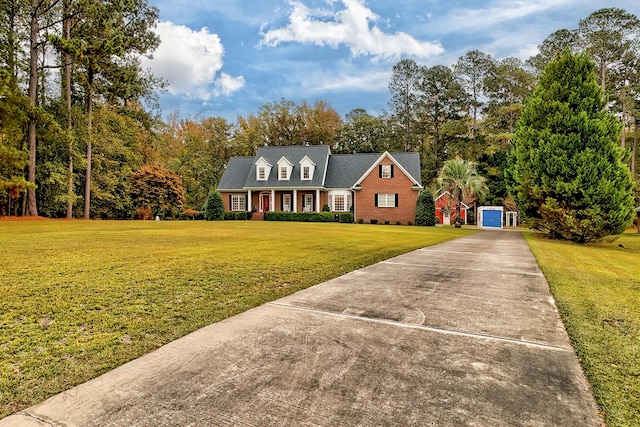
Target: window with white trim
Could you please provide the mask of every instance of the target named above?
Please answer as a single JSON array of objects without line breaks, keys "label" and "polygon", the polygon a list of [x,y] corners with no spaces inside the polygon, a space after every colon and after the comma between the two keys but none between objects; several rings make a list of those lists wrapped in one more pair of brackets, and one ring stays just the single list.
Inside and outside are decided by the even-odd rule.
[{"label": "window with white trim", "polygon": [[349,191],[341,190],[336,191],[330,191],[328,197],[329,207],[332,212],[347,212],[351,209],[352,203],[352,195]]},{"label": "window with white trim", "polygon": [[392,178],[392,165],[388,164],[384,164],[386,165],[381,165],[381,178]]},{"label": "window with white trim", "polygon": [[266,179],[266,174],[265,167],[258,167],[258,175],[257,179],[261,181],[267,180]]},{"label": "window with white trim", "polygon": [[378,194],[377,197],[377,207],[396,207],[396,194]]},{"label": "window with white trim", "polygon": [[308,156],[304,156],[304,157],[300,162],[300,180],[312,180],[313,178],[315,168],[315,164]]},{"label": "window with white trim", "polygon": [[233,194],[235,195],[231,195],[231,211],[246,211],[246,196],[243,194]]},{"label": "window with white trim", "polygon": [[293,165],[287,158],[283,156],[277,163],[278,167],[278,180],[283,181],[289,180],[293,169]]},{"label": "window with white trim", "polygon": [[291,194],[283,194],[282,197],[282,210],[285,212],[290,212],[291,210]]}]

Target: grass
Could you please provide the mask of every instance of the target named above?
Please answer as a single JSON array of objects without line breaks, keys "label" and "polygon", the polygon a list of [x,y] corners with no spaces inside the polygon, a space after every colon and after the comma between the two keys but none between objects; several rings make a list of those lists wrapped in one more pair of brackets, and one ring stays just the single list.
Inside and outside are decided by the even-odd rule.
[{"label": "grass", "polygon": [[0,278],[0,418],[34,404],[129,361],[201,327],[363,266],[415,249],[470,234],[471,229],[343,224],[277,223],[239,221],[217,222],[186,221],[178,222],[52,221],[0,221],[0,258],[2,262]]},{"label": "grass", "polygon": [[615,242],[583,245],[547,240],[527,234],[528,243],[549,283],[562,317],[597,401],[604,415],[607,426],[640,426],[640,234],[624,234]]}]

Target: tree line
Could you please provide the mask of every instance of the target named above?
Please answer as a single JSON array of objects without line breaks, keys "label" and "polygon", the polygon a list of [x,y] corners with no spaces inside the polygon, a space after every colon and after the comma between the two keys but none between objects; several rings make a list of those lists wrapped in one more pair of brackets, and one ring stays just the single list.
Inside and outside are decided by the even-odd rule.
[{"label": "tree line", "polygon": [[[327,144],[336,153],[412,151],[421,152],[423,185],[436,191],[438,173],[448,159],[459,158],[476,163],[479,174],[485,177],[489,190],[482,203],[515,205],[508,191],[508,176],[504,176],[513,155],[512,139],[526,100],[530,97],[544,67],[562,51],[587,52],[597,65],[600,83],[607,98],[606,108],[618,117],[624,128],[619,145],[631,153],[628,163],[637,184],[637,125],[640,118],[640,22],[637,17],[617,8],[600,9],[579,22],[576,28],[556,30],[539,47],[539,54],[525,61],[514,58],[496,59],[486,53],[472,49],[451,66],[424,66],[405,58],[393,66],[389,89],[389,111],[374,115],[359,107],[341,117],[325,100],[299,103],[284,99],[265,104],[257,112],[231,122],[219,117],[182,118],[176,112],[163,121],[159,118],[155,96],[165,83],[140,68],[139,56],[151,55],[160,42],[153,29],[158,20],[158,10],[141,0],[0,0],[0,215],[40,215],[52,217],[129,218],[160,215],[178,216],[183,210],[203,211],[210,190],[217,186],[230,156],[251,155],[262,145]],[[148,196],[155,187],[164,187],[167,192],[156,196],[164,202],[153,205]]]}]

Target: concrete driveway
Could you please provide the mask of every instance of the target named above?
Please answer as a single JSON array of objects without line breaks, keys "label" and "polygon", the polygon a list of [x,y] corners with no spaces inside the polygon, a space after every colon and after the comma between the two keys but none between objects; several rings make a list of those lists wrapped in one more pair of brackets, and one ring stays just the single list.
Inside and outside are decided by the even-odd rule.
[{"label": "concrete driveway", "polygon": [[348,274],[204,328],[143,357],[0,422],[0,426],[463,426],[600,426],[596,406],[560,319],[547,284],[519,231],[486,231],[472,236],[405,254]]}]

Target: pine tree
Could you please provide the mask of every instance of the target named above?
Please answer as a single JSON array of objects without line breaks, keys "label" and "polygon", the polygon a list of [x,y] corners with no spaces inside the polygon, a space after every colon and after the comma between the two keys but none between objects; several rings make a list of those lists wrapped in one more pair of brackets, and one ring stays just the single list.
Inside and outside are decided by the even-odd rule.
[{"label": "pine tree", "polygon": [[633,213],[632,182],[624,151],[618,144],[621,127],[617,119],[605,110],[606,101],[600,88],[593,61],[586,54],[576,55],[566,51],[547,66],[532,97],[527,101],[514,137],[515,161],[512,172],[516,183],[515,188],[520,206],[533,227],[546,232],[557,238],[583,243],[621,233],[629,225]]}]

